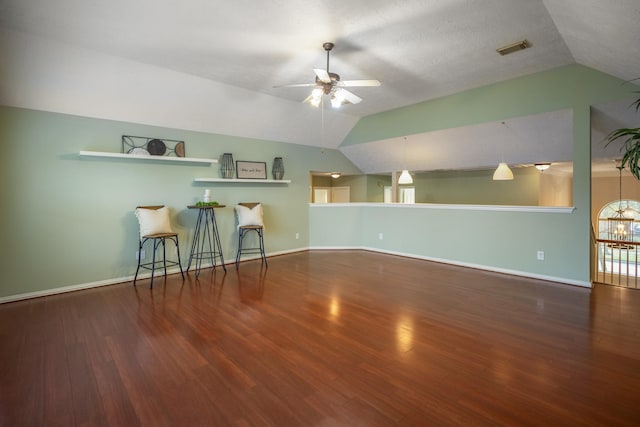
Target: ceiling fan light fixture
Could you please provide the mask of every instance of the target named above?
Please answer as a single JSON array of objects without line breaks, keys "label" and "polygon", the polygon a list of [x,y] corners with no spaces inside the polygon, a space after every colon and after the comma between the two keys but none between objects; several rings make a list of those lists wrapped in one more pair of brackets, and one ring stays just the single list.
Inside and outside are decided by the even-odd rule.
[{"label": "ceiling fan light fixture", "polygon": [[323,46],[327,56],[326,69],[314,68],[315,78],[315,83],[309,83],[293,84],[281,86],[274,86],[274,88],[285,87],[313,87],[312,92],[303,102],[308,103],[315,107],[319,107],[322,103],[321,99],[323,95],[329,95],[332,107],[339,108],[345,104],[359,104],[363,99],[342,87],[374,87],[382,85],[378,80],[371,79],[363,80],[341,80],[340,75],[329,71],[329,65],[330,53],[334,46],[332,42],[325,42]]},{"label": "ceiling fan light fixture", "polygon": [[320,105],[323,93],[323,89],[321,87],[317,87],[313,89],[311,94],[309,98],[309,102],[312,106],[317,107]]},{"label": "ceiling fan light fixture", "polygon": [[341,99],[337,96],[334,93],[331,97],[331,104],[333,108],[340,108],[343,102],[343,99]]},{"label": "ceiling fan light fixture", "polygon": [[312,90],[312,98],[316,99],[320,99],[322,96],[324,92],[322,88],[321,87],[317,87]]}]

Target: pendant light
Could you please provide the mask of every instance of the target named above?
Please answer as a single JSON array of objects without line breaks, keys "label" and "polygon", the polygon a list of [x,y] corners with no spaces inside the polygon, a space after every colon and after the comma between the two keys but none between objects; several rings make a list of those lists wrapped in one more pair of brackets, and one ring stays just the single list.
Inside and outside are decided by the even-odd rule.
[{"label": "pendant light", "polygon": [[[503,160],[499,164],[493,175],[493,180],[513,180],[514,178],[513,174],[508,165],[504,161],[504,147],[502,148],[503,156],[502,154]],[[505,121],[501,123],[507,128]]]},{"label": "pendant light", "polygon": [[622,208],[622,171],[624,168],[621,162],[617,162],[616,168],[619,170],[619,190],[618,209],[612,217],[607,218],[608,230],[608,239],[618,242],[610,244],[609,246],[621,249],[633,249],[633,246],[626,245],[624,242],[633,241],[634,221],[633,217],[626,217],[625,212]]},{"label": "pendant light", "polygon": [[[398,179],[398,184],[406,185],[409,184],[413,184],[413,179],[411,175],[408,170],[406,168],[402,170],[401,174]],[[406,143],[407,139],[405,136],[404,138],[403,148],[404,152],[404,160],[405,168],[407,163],[406,154]]]},{"label": "pendant light", "polygon": [[401,173],[398,180],[398,184],[404,184],[402,185],[409,184],[413,184],[413,180],[408,170],[404,169]]},{"label": "pendant light", "polygon": [[513,180],[514,178],[512,171],[510,169],[506,163],[502,162],[500,162],[497,168],[494,172],[493,176],[493,180]]}]

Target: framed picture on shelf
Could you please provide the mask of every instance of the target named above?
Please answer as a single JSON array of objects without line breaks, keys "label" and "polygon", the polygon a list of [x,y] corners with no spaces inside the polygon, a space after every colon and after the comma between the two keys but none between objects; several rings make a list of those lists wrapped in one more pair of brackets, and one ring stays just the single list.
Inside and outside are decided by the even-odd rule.
[{"label": "framed picture on shelf", "polygon": [[236,174],[238,179],[267,179],[266,162],[244,161],[236,161]]}]

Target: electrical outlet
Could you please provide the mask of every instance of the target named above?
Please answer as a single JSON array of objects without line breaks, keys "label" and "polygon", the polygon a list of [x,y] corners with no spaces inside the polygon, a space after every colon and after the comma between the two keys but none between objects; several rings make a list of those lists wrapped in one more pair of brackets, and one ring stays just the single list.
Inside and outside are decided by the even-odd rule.
[{"label": "electrical outlet", "polygon": [[537,260],[542,261],[545,259],[545,255],[544,251],[537,251]]},{"label": "electrical outlet", "polygon": [[383,240],[384,236],[383,233],[379,233],[378,236],[379,240]]},{"label": "electrical outlet", "polygon": [[300,234],[299,233],[295,233],[295,239],[299,239],[300,238]]},{"label": "electrical outlet", "polygon": [[135,259],[137,260],[141,259],[145,259],[145,251],[143,250],[141,251],[136,251],[135,255]]}]

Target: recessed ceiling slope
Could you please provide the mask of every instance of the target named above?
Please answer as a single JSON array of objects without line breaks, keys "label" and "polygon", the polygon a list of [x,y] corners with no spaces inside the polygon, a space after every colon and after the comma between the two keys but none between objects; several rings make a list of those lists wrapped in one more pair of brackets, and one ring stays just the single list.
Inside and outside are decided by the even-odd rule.
[{"label": "recessed ceiling slope", "polygon": [[[390,2],[386,0],[328,0],[320,2],[240,0],[235,2],[213,2],[209,0],[186,0],[176,3],[152,0],[88,2],[73,0],[0,0],[0,31],[0,46],[12,44],[12,55],[3,48],[3,80],[0,84],[0,98],[6,98],[8,92],[25,104],[21,107],[83,115],[90,106],[95,117],[326,147],[338,147],[357,118],[577,62],[625,80],[639,77],[640,63],[640,2],[636,0],[510,0],[455,0]],[[326,115],[322,133],[320,112],[300,103],[308,94],[308,88],[272,89],[276,85],[309,80],[309,70],[324,68],[324,57],[317,52],[326,40],[333,40],[332,67],[348,78],[379,79],[384,85],[366,92],[366,101]],[[403,164],[374,165],[390,152],[383,148],[357,154],[364,170],[387,171],[402,168]],[[501,57],[494,49],[524,38],[531,44],[531,48]],[[610,128],[606,121],[618,122],[614,111],[595,112],[596,134]],[[6,77],[8,70],[21,78],[21,87]],[[23,35],[16,44],[3,35],[9,32]],[[496,159],[483,159],[487,167],[495,167]],[[50,43],[31,43],[37,37]],[[175,104],[181,105],[180,115],[175,114]],[[125,96],[138,103],[123,102]],[[415,157],[434,155],[426,151]],[[24,52],[36,53],[23,59]],[[370,144],[347,149],[363,149]],[[442,161],[433,167],[446,167]]]},{"label": "recessed ceiling slope", "polygon": [[414,171],[453,170],[488,168],[495,168],[498,162],[505,161],[510,165],[521,164],[532,164],[542,162],[564,162],[572,160],[573,135],[572,110],[560,110],[552,112],[520,117],[499,121],[410,135],[405,138],[400,137],[340,147],[341,151],[364,173],[382,173],[407,169]]},{"label": "recessed ceiling slope", "polygon": [[543,3],[548,10],[555,24],[577,63],[587,66],[612,75],[624,80],[630,80],[640,77],[640,2],[636,0],[603,1],[599,0],[544,0]]},{"label": "recessed ceiling slope", "polygon": [[[308,94],[305,88],[278,90],[272,86],[308,80],[308,70],[322,68],[324,61],[317,49],[327,40],[336,42],[334,66],[342,75],[365,79],[379,79],[385,85],[367,92],[365,102],[350,106],[347,115],[364,116],[572,63],[575,59],[560,34],[572,36],[572,50],[588,52],[592,47],[593,37],[582,39],[570,29],[576,25],[548,13],[553,3],[539,0],[443,0],[436,2],[417,0],[390,2],[386,0],[330,0],[319,2],[242,0],[238,2],[212,2],[208,0],[185,0],[175,4],[150,0],[95,2],[79,2],[75,0],[3,0],[0,4],[0,26],[70,44],[294,101],[304,99]],[[507,43],[526,38],[533,47],[502,58],[494,49]],[[625,16],[625,9],[600,2],[607,7],[597,15],[606,22]],[[607,72],[616,64],[603,49],[596,49],[597,58],[590,59],[590,63],[611,65],[600,70]],[[570,11],[581,16],[586,7],[583,2],[568,1]],[[601,29],[604,46],[617,37]],[[628,71],[615,69],[618,74],[628,75]],[[239,101],[221,98],[220,103]],[[604,27],[597,21],[591,28]],[[556,21],[569,28],[557,28]]]}]

